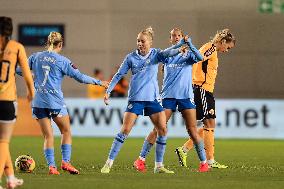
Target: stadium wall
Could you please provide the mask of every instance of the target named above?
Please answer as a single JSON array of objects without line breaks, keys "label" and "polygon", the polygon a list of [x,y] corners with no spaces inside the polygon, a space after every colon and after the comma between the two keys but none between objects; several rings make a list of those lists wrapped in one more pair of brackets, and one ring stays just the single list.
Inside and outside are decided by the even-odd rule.
[{"label": "stadium wall", "polygon": [[[154,43],[155,47],[164,48],[168,46],[169,31],[174,27],[180,27],[190,34],[194,43],[199,47],[213,36],[217,29],[230,28],[237,38],[237,46],[226,56],[220,55],[219,59],[220,63],[216,89],[216,96],[220,98],[284,98],[284,82],[282,74],[284,67],[282,61],[284,57],[283,41],[284,35],[284,18],[283,14],[265,14],[259,13],[259,0],[220,0],[216,1],[208,0],[146,0],[142,1],[132,0],[53,0],[46,1],[32,0],[21,1],[17,0],[0,0],[0,9],[1,15],[11,16],[14,20],[15,33],[13,37],[17,39],[17,25],[23,23],[65,23],[65,38],[66,44],[63,54],[69,57],[84,73],[92,74],[92,68],[99,68],[103,70],[107,79],[114,71],[116,66],[120,64],[127,53],[135,48],[137,32],[150,25],[154,28],[156,34]],[[77,84],[72,79],[65,79],[63,88],[66,96],[73,97],[85,97],[86,86]],[[23,96],[26,94],[22,79],[18,83],[19,94]],[[27,48],[28,55],[43,48]]]}]

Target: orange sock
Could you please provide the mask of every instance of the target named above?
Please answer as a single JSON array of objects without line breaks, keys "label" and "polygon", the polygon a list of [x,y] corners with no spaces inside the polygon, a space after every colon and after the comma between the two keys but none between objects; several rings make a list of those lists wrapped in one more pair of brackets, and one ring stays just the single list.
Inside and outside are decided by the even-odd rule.
[{"label": "orange sock", "polygon": [[204,139],[204,128],[199,128],[198,130],[198,134],[200,137],[200,138]]},{"label": "orange sock", "polygon": [[[190,138],[183,146],[183,148],[186,148],[187,150],[188,151],[192,149],[193,147],[193,142]],[[198,134],[203,140],[204,137],[203,128],[199,128],[198,130]]]},{"label": "orange sock", "polygon": [[204,128],[204,145],[206,153],[207,160],[214,160],[214,128]]},{"label": "orange sock", "polygon": [[5,165],[4,172],[6,176],[9,176],[14,175],[13,163],[12,162],[10,153],[9,151]]},{"label": "orange sock", "polygon": [[2,177],[6,161],[7,160],[7,156],[9,152],[9,144],[8,140],[0,140],[0,180]]}]

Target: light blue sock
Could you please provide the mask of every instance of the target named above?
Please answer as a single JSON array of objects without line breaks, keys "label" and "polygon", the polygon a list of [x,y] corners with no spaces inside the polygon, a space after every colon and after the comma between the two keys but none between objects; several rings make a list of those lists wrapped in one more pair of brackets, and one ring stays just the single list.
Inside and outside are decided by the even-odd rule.
[{"label": "light blue sock", "polygon": [[204,143],[202,139],[199,143],[195,144],[194,145],[198,156],[200,160],[201,161],[205,161],[206,159],[206,155],[204,147]]},{"label": "light blue sock", "polygon": [[166,143],[167,137],[165,136],[158,136],[156,142],[156,152],[155,161],[158,162],[162,163],[163,161],[163,159],[166,147]]},{"label": "light blue sock", "polygon": [[140,157],[145,158],[146,158],[146,157],[149,153],[150,151],[153,146],[153,144],[149,143],[146,138],[145,140],[140,153]]},{"label": "light blue sock", "polygon": [[52,148],[48,148],[44,150],[45,158],[48,164],[48,166],[51,166],[56,167],[54,155],[54,149]]},{"label": "light blue sock", "polygon": [[119,152],[127,136],[127,135],[122,133],[118,133],[113,142],[112,145],[111,149],[109,153],[109,159],[114,160]]},{"label": "light blue sock", "polygon": [[71,155],[72,148],[71,144],[63,144],[62,146],[61,144],[61,149],[62,159],[63,161],[68,163],[69,161],[70,163]]}]

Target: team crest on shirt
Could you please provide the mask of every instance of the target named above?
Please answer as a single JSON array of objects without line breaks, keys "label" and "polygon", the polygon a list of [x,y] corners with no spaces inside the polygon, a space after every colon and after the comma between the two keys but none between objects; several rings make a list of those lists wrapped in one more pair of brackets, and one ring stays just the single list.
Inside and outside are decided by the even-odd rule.
[{"label": "team crest on shirt", "polygon": [[150,63],[150,59],[147,59],[146,62],[146,64],[149,64]]},{"label": "team crest on shirt", "polygon": [[127,107],[128,109],[132,109],[133,107],[134,106],[130,103]]},{"label": "team crest on shirt", "polygon": [[215,112],[214,109],[210,109],[209,112],[209,114],[214,115]]}]

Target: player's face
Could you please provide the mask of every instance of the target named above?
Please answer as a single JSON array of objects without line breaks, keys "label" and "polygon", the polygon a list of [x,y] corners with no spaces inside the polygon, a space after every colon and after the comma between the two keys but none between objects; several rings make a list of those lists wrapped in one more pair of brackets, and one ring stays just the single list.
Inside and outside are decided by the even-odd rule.
[{"label": "player's face", "polygon": [[227,52],[232,48],[234,47],[234,42],[227,42],[229,43],[225,42],[221,42],[219,46],[220,47],[216,49],[220,52],[224,52],[223,53]]},{"label": "player's face", "polygon": [[175,31],[173,30],[170,34],[170,42],[174,45],[178,43],[183,37],[182,33],[180,32],[182,31]]},{"label": "player's face", "polygon": [[148,36],[140,33],[139,35],[138,33],[137,42],[137,48],[142,55],[144,55],[148,53],[152,45],[152,41],[151,38],[150,40]]}]

